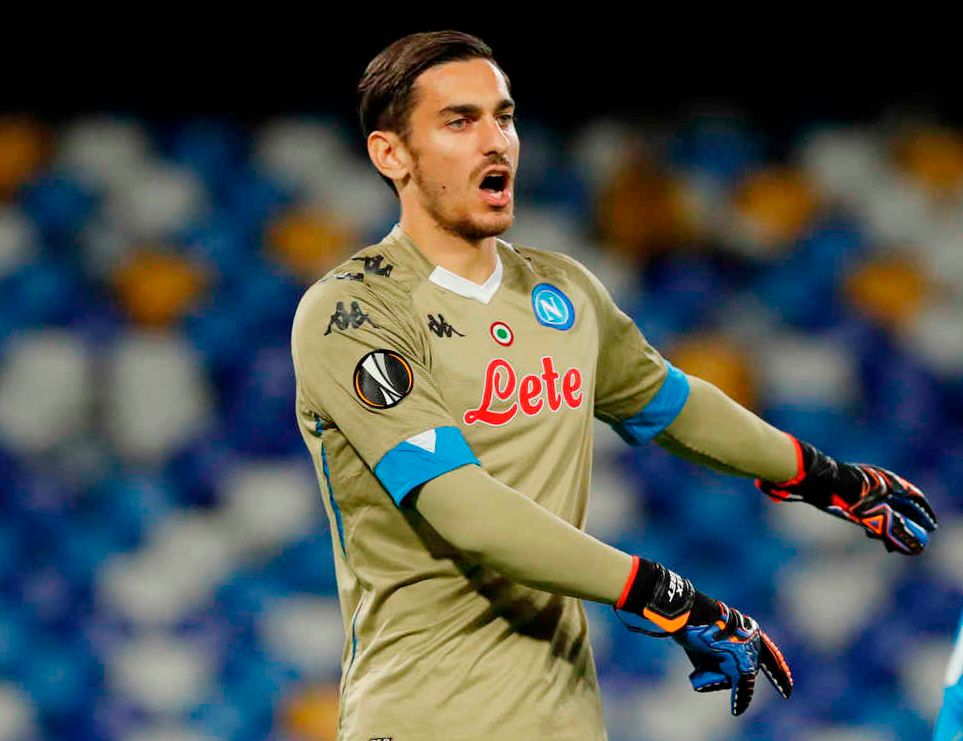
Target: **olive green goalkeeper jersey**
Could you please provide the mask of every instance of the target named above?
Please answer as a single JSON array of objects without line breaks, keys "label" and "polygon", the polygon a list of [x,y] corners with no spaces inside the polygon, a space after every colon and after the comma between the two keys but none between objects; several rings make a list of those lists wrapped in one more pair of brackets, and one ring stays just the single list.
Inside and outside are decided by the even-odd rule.
[{"label": "olive green goalkeeper jersey", "polygon": [[318,474],[331,531],[346,635],[340,693],[340,741],[512,740],[541,739],[584,741],[607,738],[584,608],[579,600],[522,586],[469,559],[448,543],[419,515],[408,494],[425,482],[465,465],[477,465],[577,528],[585,528],[591,472],[593,415],[610,423],[634,445],[655,436],[675,418],[689,394],[685,376],[662,359],[591,273],[570,257],[498,241],[496,269],[484,284],[475,284],[430,263],[397,226],[380,244],[361,250],[306,291],[293,322],[292,348],[297,380],[297,417]]}]

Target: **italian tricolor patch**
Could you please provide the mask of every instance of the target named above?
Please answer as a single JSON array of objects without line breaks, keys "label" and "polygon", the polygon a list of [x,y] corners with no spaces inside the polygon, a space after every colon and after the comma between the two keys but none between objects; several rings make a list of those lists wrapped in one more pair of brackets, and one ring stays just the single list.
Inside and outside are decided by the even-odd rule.
[{"label": "italian tricolor patch", "polygon": [[490,328],[490,332],[493,339],[499,344],[503,346],[508,346],[512,344],[514,339],[514,334],[508,325],[503,322],[494,322]]}]

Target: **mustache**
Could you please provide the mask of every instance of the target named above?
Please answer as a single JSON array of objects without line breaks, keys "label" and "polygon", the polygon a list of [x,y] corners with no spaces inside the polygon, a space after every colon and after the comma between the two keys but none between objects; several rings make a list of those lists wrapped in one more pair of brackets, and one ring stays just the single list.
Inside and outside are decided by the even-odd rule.
[{"label": "mustache", "polygon": [[492,166],[503,166],[508,168],[513,171],[512,163],[508,158],[502,155],[491,155],[475,170],[473,177],[479,176],[486,169]]}]

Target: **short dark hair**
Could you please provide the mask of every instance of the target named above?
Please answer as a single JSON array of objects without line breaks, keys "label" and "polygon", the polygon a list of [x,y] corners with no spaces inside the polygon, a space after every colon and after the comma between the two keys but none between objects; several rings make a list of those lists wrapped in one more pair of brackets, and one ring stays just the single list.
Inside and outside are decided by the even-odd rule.
[{"label": "short dark hair", "polygon": [[[463,32],[450,30],[411,34],[392,43],[370,61],[358,85],[358,110],[363,137],[367,139],[372,130],[393,131],[406,140],[409,132],[410,113],[415,104],[414,83],[423,72],[434,66],[450,62],[477,58],[489,60],[500,70],[510,88],[509,79],[495,61],[490,47],[481,39]],[[386,182],[395,190],[390,178],[381,176]]]}]

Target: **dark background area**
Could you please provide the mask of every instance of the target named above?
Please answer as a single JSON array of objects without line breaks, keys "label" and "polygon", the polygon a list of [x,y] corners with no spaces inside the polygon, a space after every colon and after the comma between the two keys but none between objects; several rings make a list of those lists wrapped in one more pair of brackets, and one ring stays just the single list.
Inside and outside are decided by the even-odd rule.
[{"label": "dark background area", "polygon": [[876,13],[863,17],[852,11],[780,8],[705,11],[694,7],[654,12],[637,6],[623,11],[532,10],[500,4],[479,6],[475,14],[412,13],[405,5],[390,9],[339,10],[334,18],[321,6],[293,12],[275,11],[266,19],[230,12],[208,27],[210,20],[153,18],[134,28],[82,28],[39,46],[34,38],[11,33],[4,48],[2,110],[31,112],[56,121],[84,112],[131,112],[157,121],[205,114],[253,122],[270,115],[296,112],[350,114],[354,108],[354,87],[367,62],[390,41],[413,31],[456,28],[479,35],[491,45],[511,80],[521,113],[562,129],[599,114],[673,120],[703,107],[739,111],[776,137],[810,121],[875,119],[890,113],[925,111],[949,124],[963,121],[963,97],[959,93],[958,40],[942,38],[942,27],[952,27],[949,17]]}]

